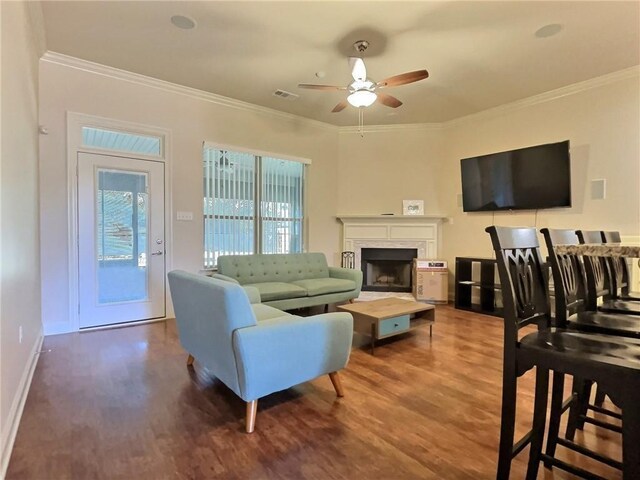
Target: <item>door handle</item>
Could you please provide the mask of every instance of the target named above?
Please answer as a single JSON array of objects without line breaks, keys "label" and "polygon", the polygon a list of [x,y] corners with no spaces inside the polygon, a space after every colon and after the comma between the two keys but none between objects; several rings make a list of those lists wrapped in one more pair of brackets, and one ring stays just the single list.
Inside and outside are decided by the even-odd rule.
[{"label": "door handle", "polygon": [[164,252],[161,250],[157,250],[157,251],[150,254],[153,256],[158,256],[163,255]]}]

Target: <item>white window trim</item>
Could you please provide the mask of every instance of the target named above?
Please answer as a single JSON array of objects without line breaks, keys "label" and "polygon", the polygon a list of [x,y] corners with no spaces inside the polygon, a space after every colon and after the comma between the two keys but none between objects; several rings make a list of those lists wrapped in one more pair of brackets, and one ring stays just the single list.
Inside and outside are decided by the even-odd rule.
[{"label": "white window trim", "polygon": [[[59,328],[54,327],[49,334],[66,333],[79,331],[79,290],[78,226],[78,209],[77,198],[78,182],[77,173],[79,153],[95,153],[113,156],[161,162],[165,164],[165,236],[168,240],[165,245],[166,257],[165,263],[167,272],[172,269],[173,249],[172,200],[172,165],[170,161],[171,143],[171,131],[163,128],[68,111],[67,112],[67,187],[68,209],[68,257],[69,279],[69,322],[64,322],[64,328],[61,323]],[[161,155],[147,155],[130,152],[92,147],[84,145],[82,141],[82,127],[91,127],[107,129],[128,133],[159,137],[161,138]],[[172,306],[167,287],[165,293],[165,318],[171,317]]]},{"label": "white window trim", "polygon": [[[242,153],[263,157],[268,157],[297,162],[305,164],[304,180],[303,187],[303,220],[302,225],[303,231],[302,252],[308,252],[309,232],[308,203],[308,179],[309,175],[306,168],[312,164],[312,160],[304,157],[299,157],[278,153],[270,152],[214,142],[207,141],[203,141],[202,150],[207,149],[212,149],[232,151]],[[203,267],[203,271],[208,272],[217,271],[217,267]],[[204,209],[202,209],[200,218],[204,218]],[[204,189],[201,195],[203,199],[205,195]]]},{"label": "white window trim", "polygon": [[312,160],[307,158],[288,155],[283,154],[252,149],[230,145],[204,141],[203,144],[203,150],[207,148],[211,149],[226,150],[258,156],[265,157],[270,157],[284,160],[293,161],[309,165],[312,163]]},{"label": "white window trim", "polygon": [[[165,143],[165,137],[157,133],[148,132],[146,127],[144,131],[140,128],[136,128],[136,130],[129,129],[125,130],[121,126],[109,127],[108,128],[102,125],[98,125],[83,123],[81,127],[80,143],[83,150],[91,151],[95,153],[102,153],[111,155],[124,156],[131,158],[133,154],[136,158],[160,161],[165,159],[164,145]],[[103,148],[89,145],[85,145],[82,141],[82,127],[86,127],[126,134],[138,134],[147,137],[154,137],[160,139],[160,150],[159,154],[147,154],[125,150]],[[110,122],[113,120],[106,119]]]}]

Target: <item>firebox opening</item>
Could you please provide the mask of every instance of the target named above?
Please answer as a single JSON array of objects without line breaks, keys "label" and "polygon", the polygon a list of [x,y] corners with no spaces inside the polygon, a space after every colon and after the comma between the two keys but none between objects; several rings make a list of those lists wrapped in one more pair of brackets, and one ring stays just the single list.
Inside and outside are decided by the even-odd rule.
[{"label": "firebox opening", "polygon": [[361,251],[361,268],[363,272],[363,291],[406,292],[412,292],[412,278],[411,271],[413,259],[417,257],[417,249],[375,248],[363,248]]}]

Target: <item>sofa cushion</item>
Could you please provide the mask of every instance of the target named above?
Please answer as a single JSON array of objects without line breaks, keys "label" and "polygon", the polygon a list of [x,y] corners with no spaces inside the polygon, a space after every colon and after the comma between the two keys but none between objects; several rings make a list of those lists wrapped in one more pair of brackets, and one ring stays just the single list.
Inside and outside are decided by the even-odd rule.
[{"label": "sofa cushion", "polygon": [[243,286],[250,286],[256,288],[260,293],[261,301],[264,302],[275,300],[304,297],[307,296],[307,290],[300,286],[294,285],[290,283],[276,282],[265,282],[261,283],[246,284]]},{"label": "sofa cushion", "polygon": [[351,280],[331,278],[319,278],[317,279],[311,279],[295,281],[291,283],[300,287],[307,291],[308,296],[316,296],[325,294],[342,292],[354,290],[356,289],[356,283]]},{"label": "sofa cushion", "polygon": [[287,317],[291,317],[292,315],[276,308],[267,305],[261,304],[253,304],[251,306],[254,313],[258,322],[270,319],[276,318]]}]

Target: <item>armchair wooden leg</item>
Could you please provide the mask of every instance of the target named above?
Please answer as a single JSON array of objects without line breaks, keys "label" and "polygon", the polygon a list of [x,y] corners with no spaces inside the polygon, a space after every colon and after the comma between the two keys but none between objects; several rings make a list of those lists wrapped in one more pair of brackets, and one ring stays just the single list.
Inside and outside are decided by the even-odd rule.
[{"label": "armchair wooden leg", "polygon": [[354,299],[350,299],[347,301],[351,304],[353,304],[355,300]]},{"label": "armchair wooden leg", "polygon": [[328,374],[338,397],[342,397],[344,396],[344,392],[338,372],[333,372]]},{"label": "armchair wooden leg", "polygon": [[255,421],[257,412],[257,408],[258,400],[254,400],[246,403],[246,433],[253,433],[255,426]]},{"label": "armchair wooden leg", "polygon": [[194,357],[190,354],[189,353],[187,360],[187,366],[192,366],[194,362]]}]

